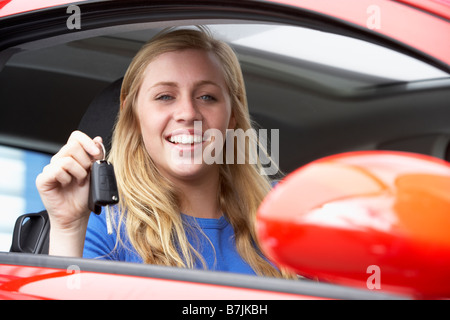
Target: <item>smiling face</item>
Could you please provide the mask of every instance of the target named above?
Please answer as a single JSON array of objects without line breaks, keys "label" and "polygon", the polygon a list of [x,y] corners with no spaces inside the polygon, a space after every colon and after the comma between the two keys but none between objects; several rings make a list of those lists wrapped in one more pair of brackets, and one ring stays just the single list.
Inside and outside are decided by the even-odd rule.
[{"label": "smiling face", "polygon": [[[172,180],[180,179],[185,180],[201,178],[212,171],[219,169],[214,165],[208,165],[197,158],[212,141],[205,136],[204,132],[210,129],[219,130],[224,138],[226,129],[234,128],[234,121],[230,98],[219,60],[214,54],[203,50],[193,49],[163,53],[149,63],[145,70],[142,83],[137,99],[137,113],[143,139],[146,149],[156,166],[164,176]],[[197,121],[201,121],[200,127]]]}]

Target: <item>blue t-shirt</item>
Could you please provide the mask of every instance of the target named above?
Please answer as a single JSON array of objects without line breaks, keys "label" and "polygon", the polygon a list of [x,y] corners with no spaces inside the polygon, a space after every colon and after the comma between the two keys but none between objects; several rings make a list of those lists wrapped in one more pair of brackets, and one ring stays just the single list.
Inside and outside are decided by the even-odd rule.
[{"label": "blue t-shirt", "polygon": [[[197,218],[187,215],[181,214],[183,220],[188,226],[186,233],[188,239],[191,244],[203,257],[209,270],[225,271],[238,273],[251,274],[255,274],[254,270],[241,258],[237,251],[235,243],[234,231],[230,223],[223,216],[219,219]],[[84,248],[83,257],[90,258],[117,260],[121,261],[143,263],[142,259],[137,253],[129,241],[124,227],[122,223],[120,239],[124,243],[118,242],[116,248],[116,230],[109,236],[107,231],[104,208],[99,216],[92,212],[89,220]],[[200,269],[204,267],[199,260],[195,267]]]}]

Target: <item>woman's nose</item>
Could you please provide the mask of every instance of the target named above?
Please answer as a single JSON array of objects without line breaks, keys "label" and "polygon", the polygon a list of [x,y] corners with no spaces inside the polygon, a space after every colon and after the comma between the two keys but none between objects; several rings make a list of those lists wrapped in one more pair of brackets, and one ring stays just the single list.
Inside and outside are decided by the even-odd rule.
[{"label": "woman's nose", "polygon": [[201,120],[201,115],[197,107],[194,99],[190,97],[186,97],[179,100],[177,106],[175,114],[175,120],[179,121],[192,122],[197,120]]}]

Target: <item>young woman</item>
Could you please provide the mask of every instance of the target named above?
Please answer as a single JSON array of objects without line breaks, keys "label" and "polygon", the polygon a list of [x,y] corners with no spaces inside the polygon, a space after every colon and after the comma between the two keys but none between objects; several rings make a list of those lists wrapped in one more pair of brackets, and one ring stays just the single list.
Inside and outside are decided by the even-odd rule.
[{"label": "young woman", "polygon": [[92,161],[102,158],[100,136],[93,139],[78,131],[73,133],[64,147],[53,157],[51,162],[37,178],[37,186],[50,217],[50,254],[95,258],[113,259],[179,267],[200,268],[289,278],[287,273],[278,269],[264,257],[259,248],[255,230],[255,220],[257,208],[271,187],[269,179],[261,173],[259,164],[218,161],[211,163],[194,157],[212,151],[213,159],[226,158],[226,139],[217,139],[221,135],[226,138],[227,129],[241,129],[245,131],[251,128],[243,79],[239,63],[232,49],[225,43],[215,39],[205,30],[191,30],[187,29],[161,33],[144,46],[130,64],[122,85],[120,111],[114,131],[109,161],[114,165],[121,201],[113,210],[113,219],[116,230],[113,235],[106,234],[105,215],[90,214],[87,204],[89,185],[89,171]]}]

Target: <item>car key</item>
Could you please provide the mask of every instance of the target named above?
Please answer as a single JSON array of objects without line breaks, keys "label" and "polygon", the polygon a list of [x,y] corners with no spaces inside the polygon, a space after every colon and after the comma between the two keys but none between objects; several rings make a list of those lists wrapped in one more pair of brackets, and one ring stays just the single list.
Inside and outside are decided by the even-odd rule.
[{"label": "car key", "polygon": [[106,153],[104,146],[101,144],[103,151],[103,159],[95,161],[92,165],[91,170],[90,185],[90,189],[88,203],[89,209],[96,214],[100,214],[102,205],[107,207],[105,209],[107,229],[108,234],[112,234],[112,227],[110,209],[109,205],[117,204],[119,201],[118,191],[113,165],[105,159]]}]

